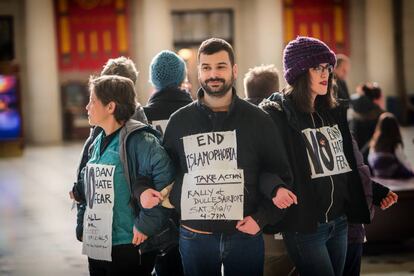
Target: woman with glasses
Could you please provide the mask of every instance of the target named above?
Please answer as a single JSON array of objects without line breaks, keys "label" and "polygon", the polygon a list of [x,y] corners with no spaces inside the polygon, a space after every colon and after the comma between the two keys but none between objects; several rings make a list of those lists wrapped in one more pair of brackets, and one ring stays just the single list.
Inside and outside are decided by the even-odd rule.
[{"label": "woman with glasses", "polygon": [[283,132],[285,148],[287,149],[294,178],[292,192],[298,197],[295,204],[289,195],[274,203],[279,209],[286,209],[286,214],[275,230],[281,231],[289,254],[300,275],[342,275],[344,267],[347,245],[347,234],[348,222],[359,223],[370,223],[370,215],[354,156],[352,141],[346,118],[346,109],[336,102],[332,89],[332,71],[336,61],[335,55],[326,44],[317,39],[308,37],[298,37],[288,43],[283,53],[284,65],[284,77],[289,85],[280,93],[275,93],[261,105],[270,115]]}]

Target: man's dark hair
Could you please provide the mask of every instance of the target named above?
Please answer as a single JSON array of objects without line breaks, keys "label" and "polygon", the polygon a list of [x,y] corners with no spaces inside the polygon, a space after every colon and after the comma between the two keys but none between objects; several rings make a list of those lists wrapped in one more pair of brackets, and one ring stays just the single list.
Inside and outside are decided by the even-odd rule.
[{"label": "man's dark hair", "polygon": [[202,42],[202,43],[199,48],[197,58],[198,56],[198,63],[200,60],[200,55],[202,54],[207,55],[211,55],[219,52],[223,50],[227,52],[232,66],[235,64],[234,52],[232,46],[226,41],[222,39],[218,38],[211,38]]},{"label": "man's dark hair", "polygon": [[135,84],[138,76],[138,72],[133,61],[130,59],[123,56],[117,58],[108,60],[100,74],[101,76],[106,75],[116,75],[128,78]]},{"label": "man's dark hair", "polygon": [[90,92],[94,92],[97,98],[105,105],[109,104],[112,100],[115,103],[116,107],[115,106],[114,116],[117,122],[120,123],[124,122],[131,118],[134,113],[136,108],[135,91],[133,82],[128,78],[120,76],[112,75],[107,75],[109,76],[91,77],[89,81],[89,88]]},{"label": "man's dark hair", "polygon": [[274,92],[279,91],[279,79],[278,72],[277,68],[273,65],[260,65],[250,69],[245,75],[244,80],[244,87],[247,98],[266,98],[270,96]]}]

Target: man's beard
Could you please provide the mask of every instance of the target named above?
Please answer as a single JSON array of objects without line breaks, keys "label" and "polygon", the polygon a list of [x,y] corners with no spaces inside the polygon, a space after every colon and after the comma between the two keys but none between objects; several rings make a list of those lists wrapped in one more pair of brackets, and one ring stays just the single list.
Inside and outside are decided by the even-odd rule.
[{"label": "man's beard", "polygon": [[[222,97],[226,95],[227,93],[231,88],[233,86],[234,80],[233,73],[229,82],[226,82],[225,79],[219,78],[213,78],[205,80],[205,82],[200,81],[201,86],[206,93],[210,96],[215,97]],[[211,88],[208,84],[209,82],[213,82],[211,81],[218,81],[223,83],[220,89],[219,90],[215,90],[215,88]]]}]

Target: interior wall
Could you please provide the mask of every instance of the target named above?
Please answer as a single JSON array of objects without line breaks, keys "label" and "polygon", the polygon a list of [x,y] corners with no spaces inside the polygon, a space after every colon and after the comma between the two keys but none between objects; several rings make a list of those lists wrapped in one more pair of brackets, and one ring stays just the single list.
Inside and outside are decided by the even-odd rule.
[{"label": "interior wall", "polygon": [[282,59],[284,46],[283,37],[283,8],[281,0],[266,0],[252,1],[246,0],[241,2],[243,3],[241,12],[242,16],[241,20],[243,32],[242,42],[246,50],[246,54],[242,56],[243,71],[240,77],[243,79],[244,75],[250,68],[264,64],[274,64],[279,72],[279,85],[282,89],[286,84],[283,77],[283,66]]},{"label": "interior wall", "polygon": [[[238,64],[239,73],[236,82],[236,88],[238,95],[243,96],[242,87],[242,73],[246,70],[246,66],[242,57],[246,57],[246,48],[243,42],[243,37],[242,6],[244,1],[230,0],[226,1],[214,0],[207,1],[199,0],[188,1],[184,0],[171,0],[171,11],[183,11],[200,10],[223,9],[229,9],[233,10],[234,27],[234,31],[233,35],[234,39],[233,47],[235,52],[236,63]],[[196,70],[195,65],[190,66],[189,70]],[[196,76],[197,75],[194,71],[192,75]],[[198,87],[193,87],[194,90]]]},{"label": "interior wall", "polygon": [[404,58],[404,65],[406,82],[406,86],[408,94],[414,95],[414,50],[413,52],[414,46],[414,1],[410,0],[403,0],[403,36]]},{"label": "interior wall", "polygon": [[162,50],[172,50],[172,21],[170,13],[170,1],[160,0],[138,0],[140,1],[135,1],[132,12],[135,16],[133,20],[134,27],[132,28],[137,31],[132,34],[133,46],[131,50],[135,62],[140,73],[137,82],[138,99],[141,104],[145,105],[153,90],[152,86],[149,82],[149,66],[153,57]]},{"label": "interior wall", "polygon": [[[236,82],[236,86],[239,96],[244,98],[243,83],[243,78],[248,69],[261,64],[274,64],[282,74],[283,31],[282,24],[282,0],[261,0],[255,1],[245,0],[217,1],[219,0],[207,1],[197,0],[193,1],[177,0],[173,0],[171,3],[172,10],[181,10],[220,9],[229,8],[233,10],[234,16],[234,47],[236,58],[236,62],[238,65],[238,78]],[[280,82],[282,86],[285,84],[281,73]]]},{"label": "interior wall", "polygon": [[394,29],[392,9],[392,0],[366,0],[366,22],[365,26],[366,48],[367,80],[378,82],[385,96],[396,96],[395,87],[396,74],[395,65],[395,58]]},{"label": "interior wall", "polygon": [[62,141],[62,109],[58,76],[56,31],[54,21],[53,2],[49,0],[25,1],[26,21],[25,25],[26,33],[27,72],[28,94],[29,116],[26,116],[29,126],[27,136],[33,142],[39,144],[47,144],[58,143]]},{"label": "interior wall", "polygon": [[365,26],[365,0],[349,0],[349,16],[350,50],[351,69],[348,78],[347,83],[350,94],[354,93],[357,85],[366,81],[367,80],[366,73],[367,69],[366,64],[366,45],[365,28],[362,26]]}]

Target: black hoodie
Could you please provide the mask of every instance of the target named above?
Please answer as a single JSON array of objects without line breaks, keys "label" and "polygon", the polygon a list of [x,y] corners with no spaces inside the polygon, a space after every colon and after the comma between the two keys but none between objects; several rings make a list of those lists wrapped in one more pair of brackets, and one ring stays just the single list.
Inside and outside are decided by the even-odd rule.
[{"label": "black hoodie", "polygon": [[185,106],[193,101],[189,93],[176,87],[166,87],[161,90],[157,91],[150,97],[146,106],[144,106],[144,111],[147,118],[149,122],[163,120],[168,120],[171,114],[180,108]]},{"label": "black hoodie", "polygon": [[[316,127],[309,126],[309,121],[303,118],[311,119],[310,114],[305,115],[297,111],[290,99],[279,93],[274,93],[269,99],[262,102],[260,106],[271,115],[275,123],[283,133],[284,143],[287,152],[293,175],[293,184],[292,189],[298,200],[298,204],[288,208],[285,216],[281,222],[274,227],[274,231],[288,231],[310,233],[315,231],[318,223],[326,214],[324,209],[326,201],[332,194],[334,199],[332,207],[328,213],[329,221],[342,214],[346,214],[349,222],[358,223],[370,223],[370,217],[355,159],[353,152],[352,139],[346,119],[346,108],[340,106],[330,110],[321,111],[320,115],[323,119],[322,126],[330,126],[330,131],[334,130],[341,134],[341,142],[335,144],[337,148],[343,148],[339,151],[342,155],[336,155],[330,160],[335,160],[344,155],[351,171],[335,173],[328,177],[327,169],[324,169],[324,173],[315,177],[316,173],[311,170],[309,148],[304,137],[308,130]],[[328,141],[323,141],[317,133],[315,143],[320,143],[319,150],[320,161],[326,156],[329,148],[334,151],[333,144],[329,147],[324,147]],[[317,132],[325,133],[316,113],[312,125],[316,124]],[[335,186],[334,191],[331,186]]]}]

